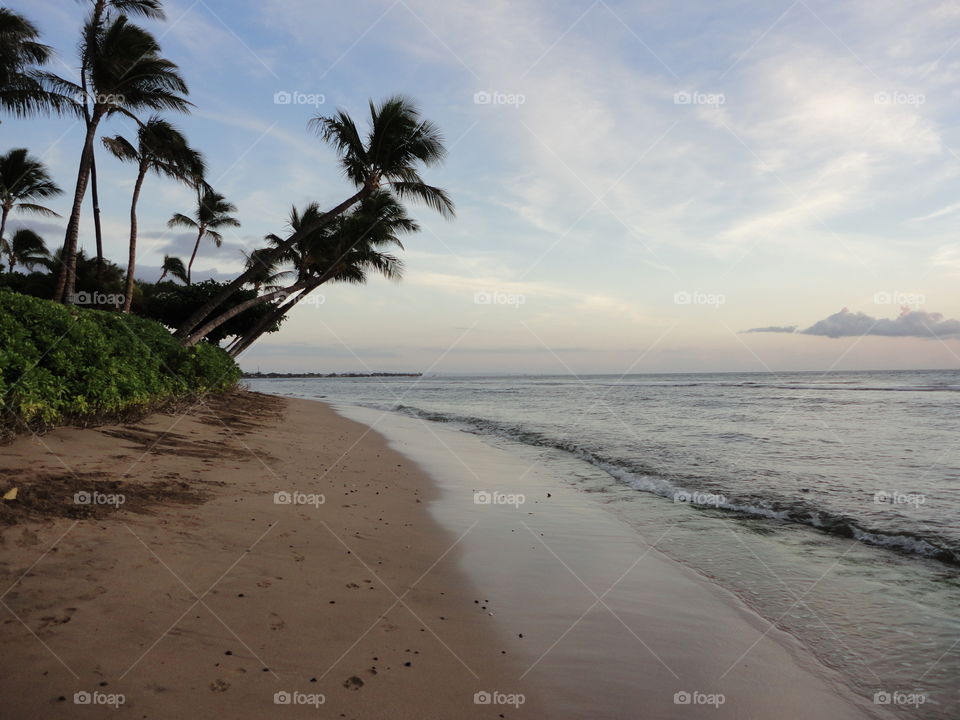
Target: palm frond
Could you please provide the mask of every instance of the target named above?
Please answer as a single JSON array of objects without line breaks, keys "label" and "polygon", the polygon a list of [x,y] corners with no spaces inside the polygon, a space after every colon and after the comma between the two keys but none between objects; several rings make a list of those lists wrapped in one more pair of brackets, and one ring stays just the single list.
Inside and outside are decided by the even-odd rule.
[{"label": "palm frond", "polygon": [[440,188],[421,183],[414,183],[403,181],[391,182],[391,186],[400,199],[412,199],[422,203],[447,218],[455,217],[455,205],[447,193]]},{"label": "palm frond", "polygon": [[180,213],[176,213],[167,221],[167,226],[171,228],[179,227],[192,228],[198,228],[199,226],[197,222],[191,218]]},{"label": "palm frond", "polygon": [[18,210],[48,217],[61,217],[61,215],[49,208],[31,203],[19,203],[15,205]]},{"label": "palm frond", "polygon": [[165,19],[165,14],[160,0],[109,0],[110,6],[120,13],[128,15],[138,15],[149,18],[161,20]]}]

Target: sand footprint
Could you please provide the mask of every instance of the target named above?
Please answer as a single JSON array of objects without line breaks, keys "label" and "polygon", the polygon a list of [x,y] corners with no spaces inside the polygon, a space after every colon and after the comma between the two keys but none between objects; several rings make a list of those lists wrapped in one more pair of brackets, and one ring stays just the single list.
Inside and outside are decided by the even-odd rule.
[{"label": "sand footprint", "polygon": [[272,612],[270,613],[271,619],[269,623],[271,630],[281,630],[285,628],[285,621],[276,613]]}]

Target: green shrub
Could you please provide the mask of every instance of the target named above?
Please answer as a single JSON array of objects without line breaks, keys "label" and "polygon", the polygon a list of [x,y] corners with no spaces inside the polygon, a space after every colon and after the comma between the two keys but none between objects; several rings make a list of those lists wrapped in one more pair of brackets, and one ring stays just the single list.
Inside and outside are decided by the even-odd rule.
[{"label": "green shrub", "polygon": [[162,324],[142,317],[68,306],[0,289],[0,392],[5,426],[21,422],[37,426],[72,420],[112,417],[131,412],[140,412],[192,394],[228,389],[241,377],[239,368],[219,347],[203,342],[192,348],[183,348]]}]

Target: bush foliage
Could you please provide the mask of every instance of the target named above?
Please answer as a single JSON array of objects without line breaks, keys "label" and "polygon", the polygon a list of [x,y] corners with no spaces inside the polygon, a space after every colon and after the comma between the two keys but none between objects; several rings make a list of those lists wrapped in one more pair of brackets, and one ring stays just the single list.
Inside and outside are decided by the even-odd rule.
[{"label": "bush foliage", "polygon": [[192,348],[183,348],[160,323],[141,317],[64,305],[0,289],[0,393],[4,426],[22,422],[36,426],[72,420],[115,416],[130,412],[141,412],[189,395],[226,389],[234,385],[241,375],[238,367],[219,347],[203,342]]}]

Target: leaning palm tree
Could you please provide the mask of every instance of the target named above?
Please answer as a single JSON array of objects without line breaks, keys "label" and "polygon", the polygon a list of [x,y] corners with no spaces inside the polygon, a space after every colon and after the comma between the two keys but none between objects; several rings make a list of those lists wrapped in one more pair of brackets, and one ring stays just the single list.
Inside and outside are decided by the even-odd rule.
[{"label": "leaning palm tree", "polygon": [[54,183],[44,165],[41,161],[29,155],[27,149],[12,149],[0,157],[0,252],[11,252],[5,237],[6,224],[12,211],[26,212],[51,217],[60,217],[57,213],[49,208],[33,201],[47,199],[63,193],[61,189]]},{"label": "leaning palm tree", "polygon": [[174,214],[168,222],[168,228],[181,227],[196,230],[197,235],[193,251],[187,266],[187,285],[192,283],[192,267],[202,240],[208,236],[218,248],[222,246],[223,236],[217,229],[225,227],[240,227],[240,222],[229,213],[236,212],[237,208],[222,195],[205,185],[200,185],[198,189],[198,202],[193,217],[178,213]]},{"label": "leaning palm tree", "polygon": [[201,183],[206,168],[201,154],[191,148],[183,134],[170,123],[154,115],[138,128],[136,146],[121,136],[103,138],[104,145],[116,157],[123,161],[135,163],[139,169],[134,186],[130,212],[130,229],[127,271],[123,312],[130,313],[133,296],[136,261],[138,224],[137,219],[137,206],[146,175],[150,172],[194,185]]},{"label": "leaning palm tree", "polygon": [[[274,260],[269,248],[260,248],[248,252],[244,252],[245,268],[254,268],[257,272],[251,282],[253,289],[258,292],[264,288],[271,290],[279,288],[281,281],[290,276],[293,271],[280,269],[280,263]],[[276,236],[268,236],[267,240]]]},{"label": "leaning palm tree", "polygon": [[35,231],[25,228],[21,228],[14,233],[8,244],[8,270],[12,272],[18,263],[29,270],[33,270],[38,265],[46,267],[51,260],[51,256],[43,239]]},{"label": "leaning palm tree", "polygon": [[301,233],[299,243],[285,253],[285,259],[296,271],[296,281],[290,285],[237,304],[196,330],[183,343],[188,346],[193,345],[219,326],[251,307],[276,300],[286,302],[296,293],[296,298],[291,307],[321,285],[330,281],[362,283],[366,281],[366,272],[373,270],[391,279],[399,279],[403,263],[394,256],[379,251],[383,246],[393,245],[403,247],[398,235],[417,231],[419,227],[415,221],[408,217],[402,204],[389,192],[380,190],[367,197],[356,211],[329,224],[314,227],[312,231]]},{"label": "leaning palm tree", "polygon": [[149,32],[129,22],[125,15],[106,19],[102,28],[91,27],[88,20],[82,53],[89,63],[86,87],[60,78],[56,82],[61,92],[89,101],[90,109],[71,213],[64,240],[64,265],[59,274],[54,294],[54,300],[63,301],[74,292],[80,213],[90,176],[96,132],[102,120],[119,113],[135,119],[134,112],[141,109],[186,111],[190,105],[183,96],[187,93],[187,87],[175,64],[160,56],[160,46]]},{"label": "leaning palm tree", "polygon": [[[431,167],[439,164],[447,157],[442,134],[436,125],[422,118],[414,101],[402,96],[394,96],[379,104],[369,103],[369,128],[364,138],[351,117],[342,109],[330,117],[318,116],[309,125],[319,133],[322,140],[332,145],[338,154],[341,168],[357,192],[330,210],[319,215],[314,224],[296,231],[274,249],[274,254],[281,255],[297,243],[303,235],[333,220],[380,188],[390,189],[402,200],[418,200],[449,218],[454,215],[454,205],[444,190],[427,184],[420,175],[420,166]],[[182,339],[187,337],[207,318],[236,292],[251,281],[256,270],[248,269],[237,277],[220,292],[199,308],[178,329],[174,335]]]},{"label": "leaning palm tree", "polygon": [[49,75],[37,68],[48,63],[52,55],[52,48],[39,42],[39,30],[23,16],[7,8],[0,8],[0,108],[21,117],[43,111],[68,109],[69,105],[67,99],[49,91],[47,84]]},{"label": "leaning palm tree", "polygon": [[376,272],[391,280],[399,280],[402,276],[403,265],[399,259],[378,249],[391,245],[403,248],[399,234],[416,232],[419,228],[392,197],[381,194],[379,198],[375,195],[363,203],[360,209],[336,224],[337,229],[314,236],[304,249],[307,254],[303,262],[304,272],[313,277],[300,293],[286,297],[278,306],[258,320],[247,332],[235,339],[227,349],[230,356],[235,358],[249,347],[267,331],[278,326],[287,314],[316,288],[327,282],[365,283],[370,272]]},{"label": "leaning palm tree", "polygon": [[164,278],[169,274],[171,277],[179,280],[187,285],[186,269],[182,260],[176,256],[165,255],[162,265],[162,273],[157,282],[163,282]]}]

